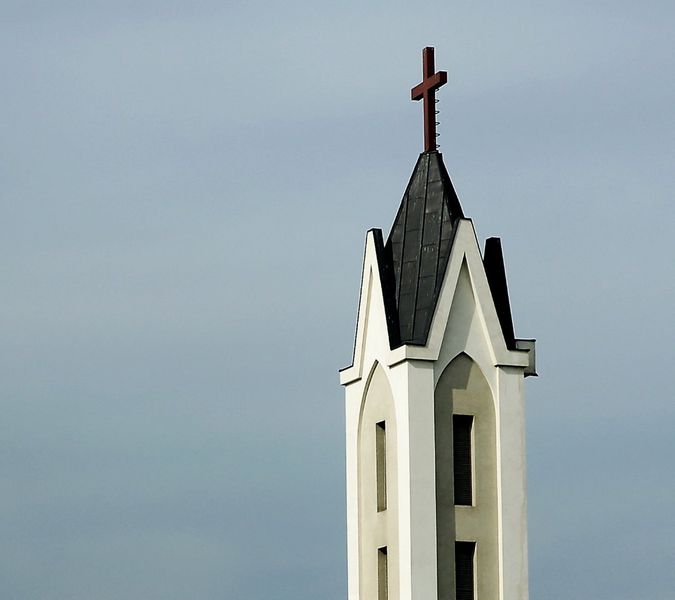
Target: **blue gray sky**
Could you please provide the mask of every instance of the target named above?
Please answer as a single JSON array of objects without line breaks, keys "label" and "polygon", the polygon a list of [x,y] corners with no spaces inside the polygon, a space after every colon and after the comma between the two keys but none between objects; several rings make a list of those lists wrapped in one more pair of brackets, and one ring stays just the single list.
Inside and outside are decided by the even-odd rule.
[{"label": "blue gray sky", "polygon": [[675,288],[675,190],[675,3],[663,1],[436,2],[284,2],[5,0],[0,6],[0,70],[3,82],[0,125],[0,479],[0,587],[5,600],[336,600],[346,598],[343,409],[336,369],[350,363],[365,230],[373,226],[388,230],[422,144],[421,107],[409,101],[409,89],[421,79],[421,48],[436,45],[437,67],[448,70],[450,83],[440,93],[441,149],[466,214],[473,218],[480,238],[502,236],[517,335],[538,338],[539,379],[527,380],[527,409],[531,595],[541,599],[672,600],[675,587],[675,408],[672,388]]}]

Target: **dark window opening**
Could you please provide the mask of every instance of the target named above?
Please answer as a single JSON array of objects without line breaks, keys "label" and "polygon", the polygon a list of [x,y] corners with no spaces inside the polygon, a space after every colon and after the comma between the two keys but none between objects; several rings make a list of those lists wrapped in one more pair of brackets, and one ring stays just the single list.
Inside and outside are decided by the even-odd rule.
[{"label": "dark window opening", "polygon": [[475,542],[458,542],[455,543],[455,570],[456,592],[456,600],[475,600],[474,570]]},{"label": "dark window opening", "polygon": [[378,549],[378,600],[388,600],[388,569],[387,546]]},{"label": "dark window opening", "polygon": [[464,505],[469,506],[473,505],[472,440],[473,416],[467,415],[453,415],[453,455],[454,477],[454,501],[455,505]]},{"label": "dark window opening", "polygon": [[387,506],[386,457],[386,434],[385,421],[376,423],[376,474],[377,496],[377,508],[378,512],[386,510]]}]

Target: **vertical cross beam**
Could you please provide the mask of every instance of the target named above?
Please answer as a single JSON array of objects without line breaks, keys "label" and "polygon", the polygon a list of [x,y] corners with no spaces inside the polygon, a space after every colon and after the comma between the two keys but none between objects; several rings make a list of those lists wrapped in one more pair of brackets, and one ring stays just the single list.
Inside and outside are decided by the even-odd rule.
[{"label": "vertical cross beam", "polygon": [[436,137],[435,98],[435,91],[447,82],[447,72],[441,71],[435,73],[434,54],[434,47],[426,47],[423,51],[423,79],[421,83],[414,87],[411,91],[411,99],[415,101],[419,100],[423,100],[424,120],[424,131],[425,153],[437,150]]}]

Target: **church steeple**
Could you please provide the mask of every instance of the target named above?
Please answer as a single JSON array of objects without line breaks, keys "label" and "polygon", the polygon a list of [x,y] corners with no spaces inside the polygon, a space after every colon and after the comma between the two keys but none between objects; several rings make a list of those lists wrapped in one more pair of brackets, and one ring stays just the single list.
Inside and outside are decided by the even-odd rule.
[{"label": "church steeple", "polygon": [[419,157],[386,242],[379,228],[367,233],[353,363],[339,374],[346,396],[346,427],[349,600],[528,600],[527,522],[526,511],[523,378],[535,374],[534,341],[515,338],[500,241],[491,237],[482,256],[472,222],[466,218],[435,143],[435,124],[428,120],[435,90],[448,78],[443,72],[433,73],[433,49],[426,48],[424,80],[412,93],[425,100],[425,151]]}]

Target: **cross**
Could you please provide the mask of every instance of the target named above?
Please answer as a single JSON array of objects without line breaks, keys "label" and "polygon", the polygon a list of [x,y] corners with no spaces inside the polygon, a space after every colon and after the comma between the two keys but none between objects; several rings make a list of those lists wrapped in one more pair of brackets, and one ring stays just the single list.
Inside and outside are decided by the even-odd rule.
[{"label": "cross", "polygon": [[424,129],[425,153],[437,150],[436,137],[436,128],[435,91],[447,82],[447,72],[441,71],[434,73],[435,68],[434,61],[434,47],[426,47],[423,51],[423,81],[411,90],[411,99],[416,101],[422,99],[424,102]]}]

